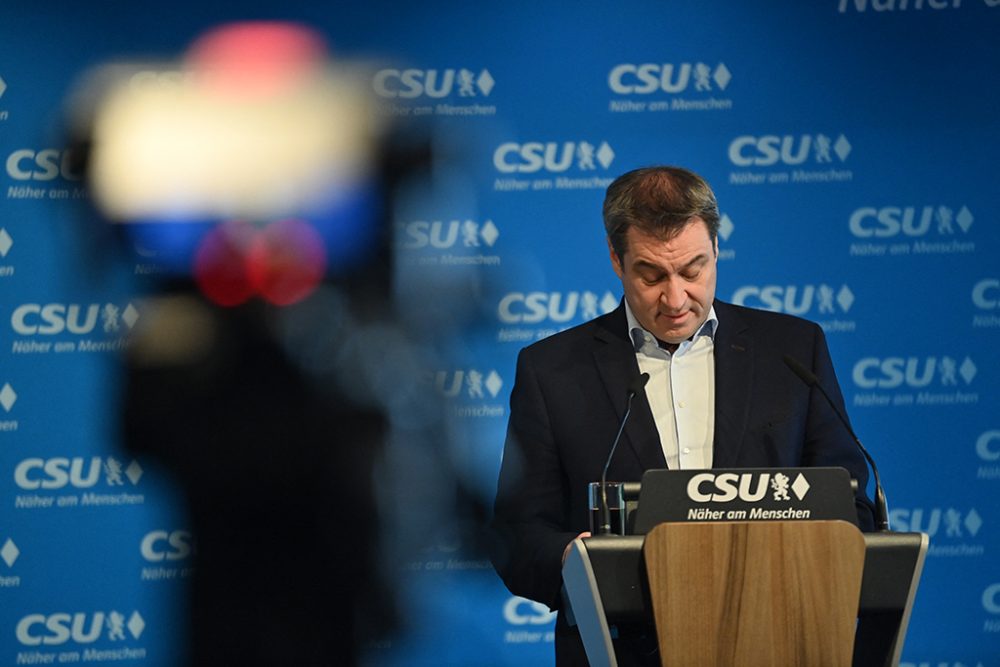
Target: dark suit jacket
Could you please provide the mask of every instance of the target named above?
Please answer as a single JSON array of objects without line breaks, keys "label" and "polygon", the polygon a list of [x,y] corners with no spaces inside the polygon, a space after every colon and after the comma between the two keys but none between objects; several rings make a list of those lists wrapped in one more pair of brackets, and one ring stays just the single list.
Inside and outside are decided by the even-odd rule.
[{"label": "dark suit jacket", "polygon": [[[622,304],[610,313],[526,347],[519,354],[493,524],[499,538],[493,564],[512,593],[558,608],[560,603],[561,559],[565,546],[581,532],[589,530],[587,483],[599,480],[625,406],[628,384],[639,372]],[[859,481],[858,512],[862,530],[873,529],[872,506],[863,493],[868,479],[866,464],[849,434],[817,391],[813,391],[785,366],[782,356],[789,354],[815,373],[842,410],[843,401],[822,330],[818,325],[792,316],[749,309],[715,301],[719,323],[714,345],[716,386],[713,467],[752,467],[843,466]],[[633,410],[609,470],[608,479],[637,482],[645,470],[666,467],[656,427],[644,393],[633,400]]]}]

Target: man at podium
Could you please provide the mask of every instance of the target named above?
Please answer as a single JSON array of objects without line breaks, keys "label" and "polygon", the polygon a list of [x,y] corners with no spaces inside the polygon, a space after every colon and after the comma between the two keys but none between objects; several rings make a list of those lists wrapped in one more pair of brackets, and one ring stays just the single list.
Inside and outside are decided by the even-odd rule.
[{"label": "man at podium", "polygon": [[[624,299],[614,311],[526,347],[519,353],[493,523],[499,542],[492,561],[511,593],[560,609],[561,567],[569,542],[589,531],[588,483],[599,480],[636,379],[643,372],[651,376],[643,391],[638,393],[608,471],[608,480],[638,482],[646,469],[842,466],[859,482],[856,503],[861,530],[873,530],[873,506],[864,493],[868,476],[864,459],[846,429],[818,391],[813,391],[785,366],[784,357],[789,355],[814,373],[842,412],[844,404],[822,329],[814,323],[788,315],[739,307],[716,299],[719,214],[714,192],[700,176],[686,169],[660,166],[634,170],[617,178],[607,189],[603,212],[611,265],[623,284]],[[586,664],[580,639],[560,615],[556,629],[557,665]],[[641,665],[642,641],[633,651]]]}]

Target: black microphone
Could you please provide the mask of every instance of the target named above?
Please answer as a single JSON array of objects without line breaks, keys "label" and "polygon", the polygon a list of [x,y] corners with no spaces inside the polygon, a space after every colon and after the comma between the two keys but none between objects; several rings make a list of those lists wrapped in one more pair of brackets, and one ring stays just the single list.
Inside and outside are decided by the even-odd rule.
[{"label": "black microphone", "polygon": [[602,521],[597,534],[606,535],[611,533],[610,522],[610,511],[607,500],[606,483],[607,473],[624,428],[630,414],[632,399],[643,390],[650,377],[648,373],[643,373],[633,379],[628,388],[626,407],[617,433],[611,448],[605,465],[602,471],[601,479]]},{"label": "black microphone", "polygon": [[795,359],[789,355],[784,355],[783,359],[787,367],[799,377],[808,386],[817,388],[854,440],[857,446],[867,461],[872,470],[875,483],[876,526],[879,531],[889,531],[887,504],[884,491],[875,462],[851,427],[849,422],[829,396],[819,381],[818,377]]}]

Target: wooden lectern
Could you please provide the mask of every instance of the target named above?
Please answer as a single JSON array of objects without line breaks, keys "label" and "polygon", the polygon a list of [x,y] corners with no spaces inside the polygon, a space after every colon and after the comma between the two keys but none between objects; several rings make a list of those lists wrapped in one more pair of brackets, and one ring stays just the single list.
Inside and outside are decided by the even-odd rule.
[{"label": "wooden lectern", "polygon": [[782,473],[787,482],[802,473],[817,491],[806,503],[807,487],[799,487],[799,503],[782,503],[810,510],[812,518],[801,520],[716,521],[682,520],[701,515],[692,511],[691,490],[711,476],[702,471],[648,471],[640,491],[657,500],[653,514],[633,521],[637,534],[584,538],[573,541],[563,568],[567,619],[578,626],[591,667],[618,667],[612,640],[616,627],[646,624],[655,628],[662,665],[674,667],[897,667],[928,544],[926,534],[885,532],[863,534],[846,518],[853,515],[853,494],[840,473],[820,469],[753,471],[749,475]]},{"label": "wooden lectern", "polygon": [[727,665],[734,667],[764,665],[850,667],[865,551],[863,536],[857,528],[843,521],[802,522],[661,523],[648,534],[643,549],[662,665],[692,666]]}]

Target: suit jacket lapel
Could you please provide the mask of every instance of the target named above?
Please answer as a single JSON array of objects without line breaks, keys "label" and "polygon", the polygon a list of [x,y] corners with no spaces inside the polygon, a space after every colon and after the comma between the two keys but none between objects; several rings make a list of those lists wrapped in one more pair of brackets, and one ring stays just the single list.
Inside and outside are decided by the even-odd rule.
[{"label": "suit jacket lapel", "polygon": [[[609,398],[615,409],[619,422],[624,414],[629,383],[639,374],[638,364],[632,342],[628,335],[623,301],[616,310],[595,321],[595,339],[599,341],[594,351],[594,358]],[[623,435],[639,462],[642,471],[652,468],[665,468],[666,464],[655,423],[645,392],[639,392],[632,401],[632,410]]]},{"label": "suit jacket lapel", "polygon": [[753,358],[752,341],[747,324],[739,315],[737,310],[724,303],[716,301],[714,305],[719,319],[719,326],[715,341],[715,415],[713,453],[713,467],[731,467],[737,462],[749,414],[751,392],[753,391]]}]

